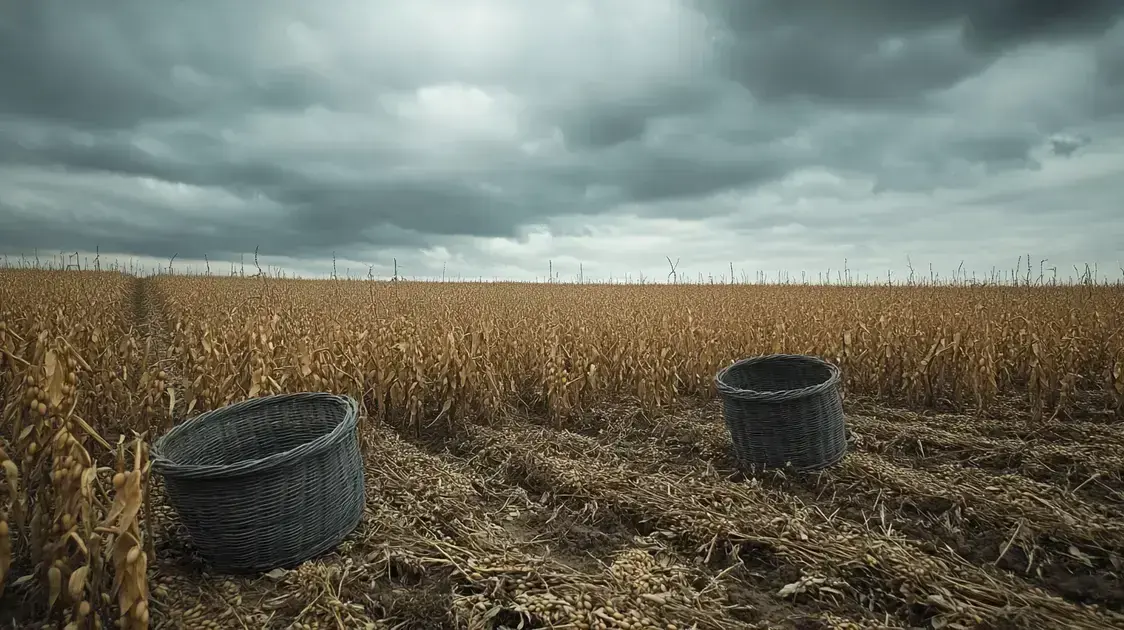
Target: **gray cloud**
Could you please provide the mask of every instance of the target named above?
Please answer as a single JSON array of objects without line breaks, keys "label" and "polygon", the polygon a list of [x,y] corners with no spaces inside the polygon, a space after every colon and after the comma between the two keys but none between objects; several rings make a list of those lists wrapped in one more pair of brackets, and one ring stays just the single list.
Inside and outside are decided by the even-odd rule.
[{"label": "gray cloud", "polygon": [[[1124,4],[1108,0],[1062,3],[1033,0],[991,2],[709,0],[548,3],[475,0],[466,3],[257,0],[236,3],[103,0],[81,2],[18,2],[0,18],[0,242],[0,252],[94,249],[154,258],[231,259],[256,248],[318,270],[333,251],[357,261],[397,257],[422,270],[455,257],[483,269],[532,269],[537,256],[594,261],[596,247],[615,247],[636,268],[664,258],[659,230],[688,230],[696,259],[740,257],[748,265],[807,264],[807,257],[864,256],[874,264],[890,255],[885,244],[913,242],[919,225],[933,238],[934,255],[963,258],[954,238],[940,236],[937,200],[959,199],[946,215],[977,217],[978,230],[999,229],[1010,213],[1032,216],[1056,236],[1066,205],[1080,210],[1099,236],[1119,230],[1112,169],[1105,160],[1124,138],[1119,122],[1124,112]],[[1064,242],[1074,255],[1118,256],[1109,241],[1074,236]],[[788,244],[777,249],[709,246],[732,233]],[[1097,186],[1081,185],[1081,169],[1097,169]],[[1035,199],[1016,192],[1038,186]]]},{"label": "gray cloud", "polygon": [[918,0],[859,0],[843,3],[820,0],[796,3],[779,0],[696,0],[711,19],[728,75],[764,98],[806,98],[853,106],[915,107],[931,91],[949,88],[959,81],[983,70],[1003,53],[1021,45],[1097,38],[1112,28],[1124,13],[1124,6],[1112,0],[1086,0],[1064,3],[1047,0],[1003,0],[985,3],[962,0],[935,3]]},{"label": "gray cloud", "polygon": [[1092,140],[1088,136],[1082,135],[1058,135],[1050,138],[1050,143],[1053,153],[1060,156],[1069,157],[1077,150],[1089,144]]}]

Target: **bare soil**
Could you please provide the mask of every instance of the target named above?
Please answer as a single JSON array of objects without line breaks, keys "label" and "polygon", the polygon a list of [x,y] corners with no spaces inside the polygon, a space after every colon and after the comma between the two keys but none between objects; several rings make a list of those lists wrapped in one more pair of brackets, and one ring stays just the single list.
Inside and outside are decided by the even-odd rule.
[{"label": "bare soil", "polygon": [[153,618],[155,627],[284,628],[692,628],[1060,627],[1124,628],[1124,520],[1120,517],[1124,443],[1105,424],[1051,421],[1028,427],[1024,420],[916,413],[879,407],[871,401],[848,401],[850,450],[841,464],[817,473],[797,474],[782,470],[748,475],[739,469],[730,451],[717,402],[686,402],[657,418],[647,418],[629,404],[600,408],[562,423],[531,415],[490,426],[466,426],[433,441],[367,419],[363,433],[369,508],[362,524],[336,551],[296,568],[254,578],[211,575],[166,507],[158,515]]}]

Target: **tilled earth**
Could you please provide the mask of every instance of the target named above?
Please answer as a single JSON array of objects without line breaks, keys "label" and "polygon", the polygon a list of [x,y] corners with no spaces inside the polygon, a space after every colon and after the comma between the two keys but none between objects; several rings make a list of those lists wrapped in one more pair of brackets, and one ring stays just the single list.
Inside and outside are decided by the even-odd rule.
[{"label": "tilled earth", "polygon": [[368,506],[361,526],[332,553],[296,568],[249,579],[210,574],[165,506],[156,515],[157,562],[152,565],[152,621],[155,628],[661,628],[1124,628],[1124,437],[1114,425],[1095,421],[1044,421],[914,413],[848,402],[849,454],[839,465],[822,472],[799,475],[781,470],[744,474],[735,466],[717,402],[686,403],[653,420],[626,405],[594,409],[579,419],[557,423],[529,416],[490,426],[468,426],[440,440],[422,441],[369,418],[363,421]]}]

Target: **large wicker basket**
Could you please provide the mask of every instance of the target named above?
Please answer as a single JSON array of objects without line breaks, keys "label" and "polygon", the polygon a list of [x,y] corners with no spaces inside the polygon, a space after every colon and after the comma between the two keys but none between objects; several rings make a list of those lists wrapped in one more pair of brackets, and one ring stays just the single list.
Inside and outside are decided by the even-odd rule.
[{"label": "large wicker basket", "polygon": [[297,393],[254,398],[201,414],[174,427],[151,447],[152,469],[164,479],[167,500],[177,512],[200,555],[220,572],[242,573],[289,568],[331,549],[358,525],[365,503],[363,471],[357,440],[358,405],[352,398],[324,393]]},{"label": "large wicker basket", "polygon": [[838,462],[846,452],[846,436],[841,396],[838,388],[840,368],[817,357],[798,355],[774,354],[743,359],[720,370],[715,377],[717,389],[722,399],[725,420],[739,464],[752,469],[789,467],[799,471],[820,469]]}]

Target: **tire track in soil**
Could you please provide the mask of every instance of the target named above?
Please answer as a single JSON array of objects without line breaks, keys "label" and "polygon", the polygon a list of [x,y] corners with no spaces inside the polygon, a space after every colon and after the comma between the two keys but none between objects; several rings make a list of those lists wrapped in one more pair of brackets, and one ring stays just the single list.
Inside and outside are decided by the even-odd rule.
[{"label": "tire track in soil", "polygon": [[[550,433],[552,440],[547,440],[543,442],[535,441],[536,446],[549,450],[547,443],[558,448],[560,443],[564,444],[569,439],[579,443],[572,452],[568,452],[568,456],[577,458],[588,457],[590,453],[597,453],[597,457],[608,460],[612,460],[620,453],[616,448],[606,447],[588,438],[575,434],[568,434],[569,438],[560,432]],[[970,573],[982,571],[978,576],[978,583],[981,587],[996,579],[1010,583],[1015,590],[1029,593],[1033,592],[1036,598],[1040,596],[1030,585],[1015,577],[1001,573],[995,574],[967,563],[953,555],[943,554],[943,561],[950,561],[964,565],[957,569],[962,572],[966,571]],[[646,473],[660,475],[656,471],[633,468],[631,459],[627,464],[623,462],[625,458],[621,455],[619,465],[623,468],[632,468],[631,472],[634,476]],[[769,494],[766,503],[784,503],[784,492],[778,494]],[[1047,596],[1044,601],[1049,601],[1051,606],[1073,606],[1056,597]],[[674,470],[674,475],[682,475],[686,473],[682,465],[666,462],[667,467]],[[508,436],[507,448],[513,452],[517,452],[519,448],[519,441]],[[910,541],[905,543],[917,548],[913,551],[924,553],[918,546],[918,541]],[[660,518],[655,514],[642,514],[639,518]],[[732,485],[719,481],[715,481],[716,486],[727,486]],[[497,461],[489,460],[488,465],[498,465]],[[629,506],[618,506],[627,511]],[[474,448],[480,448],[481,444],[475,444]],[[717,479],[717,475],[711,475],[712,479]],[[1073,608],[1069,610],[1083,610],[1080,608]],[[529,457],[534,453],[527,453]],[[628,474],[624,470],[621,474]]]},{"label": "tire track in soil", "polygon": [[133,280],[132,298],[132,317],[135,331],[143,338],[151,338],[154,343],[153,350],[160,355],[166,355],[171,346],[170,340],[171,336],[167,330],[166,315],[161,307],[159,296],[160,292],[156,285],[157,279],[148,277],[138,277]]},{"label": "tire track in soil", "polygon": [[[1113,610],[1124,610],[1124,584],[1120,572],[1124,550],[1124,524],[1111,507],[1077,500],[1054,487],[1017,476],[993,475],[985,471],[954,466],[919,469],[899,465],[876,454],[854,451],[837,466],[813,475],[784,476],[783,472],[758,475],[758,482],[797,496],[809,504],[825,504],[825,510],[838,509],[841,517],[863,526],[874,520],[882,527],[907,533],[927,551],[939,556],[948,548],[981,566],[992,564],[1076,603],[1102,604]],[[639,432],[628,422],[608,423],[598,438],[601,443],[616,445],[617,452],[631,452],[630,459],[657,470],[675,466],[688,471],[703,462],[731,478],[740,478],[724,432],[690,414],[663,418],[656,437]]]},{"label": "tire track in soil", "polygon": [[140,277],[132,278],[130,290],[131,320],[136,329],[141,329],[147,320],[148,312],[148,285],[150,281],[148,278]]}]

